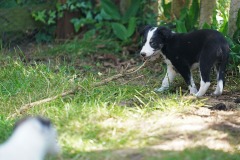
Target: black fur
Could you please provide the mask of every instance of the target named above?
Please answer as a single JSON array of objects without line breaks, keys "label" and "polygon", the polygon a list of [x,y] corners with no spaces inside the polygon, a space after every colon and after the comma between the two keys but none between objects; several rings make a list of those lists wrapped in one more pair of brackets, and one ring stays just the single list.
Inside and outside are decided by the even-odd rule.
[{"label": "black fur", "polygon": [[[48,119],[38,116],[36,118],[42,125],[43,126],[49,128],[51,125],[51,121]],[[16,130],[16,128],[28,120],[29,119],[34,117],[25,117],[21,119],[16,122],[14,126],[13,130]]]}]

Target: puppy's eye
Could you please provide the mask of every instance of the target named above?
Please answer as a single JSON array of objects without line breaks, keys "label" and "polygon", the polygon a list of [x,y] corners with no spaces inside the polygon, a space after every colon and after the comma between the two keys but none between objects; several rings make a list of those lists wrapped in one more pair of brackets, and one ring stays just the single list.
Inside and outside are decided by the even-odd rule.
[{"label": "puppy's eye", "polygon": [[154,42],[150,42],[151,47],[152,46],[156,46],[156,43]]}]

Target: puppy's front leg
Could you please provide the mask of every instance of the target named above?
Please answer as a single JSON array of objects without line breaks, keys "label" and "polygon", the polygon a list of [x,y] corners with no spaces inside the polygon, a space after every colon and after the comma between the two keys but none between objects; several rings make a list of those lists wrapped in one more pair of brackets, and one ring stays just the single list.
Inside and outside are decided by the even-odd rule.
[{"label": "puppy's front leg", "polygon": [[161,92],[168,89],[170,84],[174,79],[176,75],[176,71],[174,69],[172,65],[168,65],[167,68],[167,72],[162,82],[162,86],[161,87],[154,90],[154,91],[159,92]]},{"label": "puppy's front leg", "polygon": [[190,78],[190,85],[188,85],[188,86],[190,93],[191,94],[195,95],[198,91],[195,84],[191,73]]}]

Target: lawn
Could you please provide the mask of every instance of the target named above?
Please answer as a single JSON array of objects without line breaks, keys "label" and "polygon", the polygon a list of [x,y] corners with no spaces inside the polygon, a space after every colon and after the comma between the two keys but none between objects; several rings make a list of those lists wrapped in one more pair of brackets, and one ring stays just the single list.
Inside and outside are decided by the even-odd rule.
[{"label": "lawn", "polygon": [[[119,160],[152,160],[156,159],[169,160],[235,160],[240,159],[240,118],[239,104],[236,100],[240,98],[239,73],[228,70],[226,85],[223,96],[213,97],[209,95],[214,89],[212,84],[208,95],[202,98],[197,98],[190,96],[181,77],[178,77],[169,91],[162,93],[154,93],[153,89],[160,86],[165,70],[165,66],[161,64],[153,64],[134,73],[110,82],[105,85],[94,87],[94,83],[99,82],[108,77],[122,72],[126,69],[141,65],[141,61],[137,54],[137,48],[135,53],[128,53],[115,42],[110,40],[74,40],[62,44],[22,46],[13,50],[1,50],[0,59],[0,142],[4,142],[10,135],[15,121],[28,115],[40,115],[50,118],[53,122],[57,129],[62,150],[61,154],[56,157],[50,156],[46,159],[73,160]],[[22,105],[57,95],[76,87],[77,85],[82,89],[75,93],[28,109],[25,113],[12,117]],[[227,106],[224,111],[215,110],[218,103],[223,103]],[[196,78],[198,83],[200,77],[196,74]]]}]

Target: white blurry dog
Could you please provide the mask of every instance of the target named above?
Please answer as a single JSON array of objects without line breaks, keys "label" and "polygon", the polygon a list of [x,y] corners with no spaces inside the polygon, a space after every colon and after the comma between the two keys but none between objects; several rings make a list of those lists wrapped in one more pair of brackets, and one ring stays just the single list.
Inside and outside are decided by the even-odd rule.
[{"label": "white blurry dog", "polygon": [[4,143],[0,145],[0,160],[43,160],[46,154],[50,153],[51,154],[55,154],[59,153],[60,149],[60,148],[57,141],[57,134],[55,129],[52,125],[50,121],[50,120],[39,117],[30,117],[26,118],[21,120],[22,121],[17,122],[13,133],[9,139]]}]

